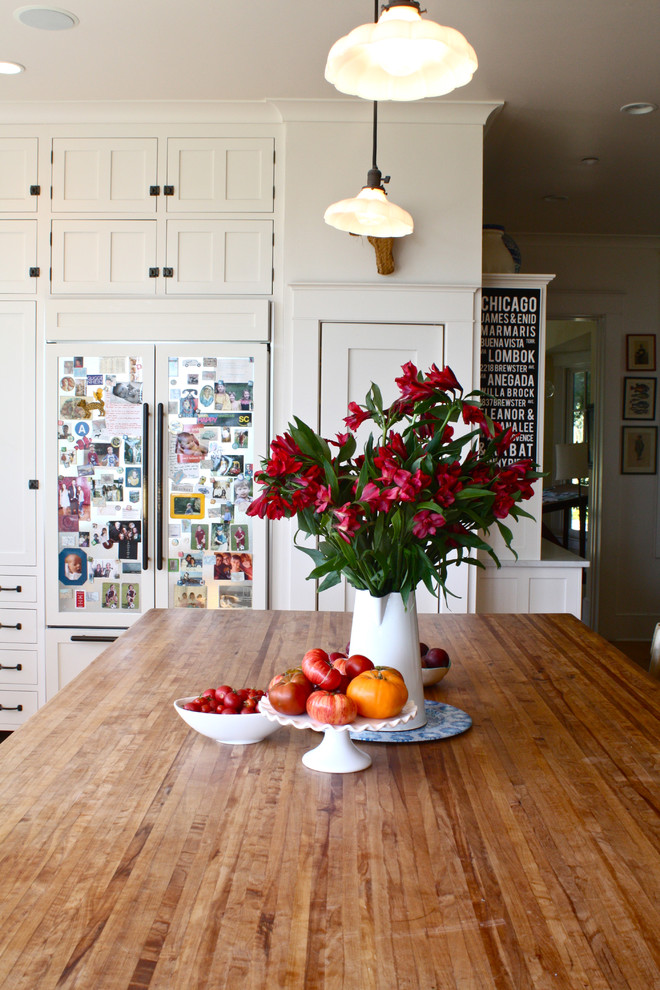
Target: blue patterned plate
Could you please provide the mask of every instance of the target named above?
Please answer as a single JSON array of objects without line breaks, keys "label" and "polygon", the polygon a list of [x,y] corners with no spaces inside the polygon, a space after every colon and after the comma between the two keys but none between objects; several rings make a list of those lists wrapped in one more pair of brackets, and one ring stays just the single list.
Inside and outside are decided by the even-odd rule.
[{"label": "blue patterned plate", "polygon": [[468,714],[460,709],[440,702],[425,700],[425,707],[427,718],[427,724],[416,729],[388,732],[369,731],[355,732],[350,733],[351,738],[358,741],[395,743],[422,742],[451,737],[462,733],[471,727],[472,719]]}]

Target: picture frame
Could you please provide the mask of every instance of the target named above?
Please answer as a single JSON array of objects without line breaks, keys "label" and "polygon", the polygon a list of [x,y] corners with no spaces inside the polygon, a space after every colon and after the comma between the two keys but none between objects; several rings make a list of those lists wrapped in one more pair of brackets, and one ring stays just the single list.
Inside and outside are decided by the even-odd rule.
[{"label": "picture frame", "polygon": [[657,426],[622,426],[621,458],[621,474],[655,474],[657,461]]},{"label": "picture frame", "polygon": [[176,493],[170,495],[170,517],[173,519],[203,519],[205,515],[205,496],[199,493],[189,494]]},{"label": "picture frame", "polygon": [[656,371],[656,334],[626,334],[626,371]]},{"label": "picture frame", "polygon": [[656,379],[651,377],[624,377],[623,403],[622,418],[626,420],[655,420],[656,400]]}]

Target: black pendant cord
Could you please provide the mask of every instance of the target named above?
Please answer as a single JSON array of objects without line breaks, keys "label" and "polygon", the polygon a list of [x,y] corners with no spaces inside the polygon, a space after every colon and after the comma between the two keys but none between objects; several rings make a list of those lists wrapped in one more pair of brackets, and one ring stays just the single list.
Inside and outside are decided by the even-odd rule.
[{"label": "black pendant cord", "polygon": [[372,161],[372,168],[377,170],[377,115],[378,117],[377,110],[378,104],[374,100],[373,109],[373,128]]}]

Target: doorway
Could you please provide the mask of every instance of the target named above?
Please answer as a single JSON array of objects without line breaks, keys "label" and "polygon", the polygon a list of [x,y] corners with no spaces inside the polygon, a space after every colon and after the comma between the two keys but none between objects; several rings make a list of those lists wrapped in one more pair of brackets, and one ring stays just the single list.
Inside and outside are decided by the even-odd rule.
[{"label": "doorway", "polygon": [[543,443],[544,493],[543,536],[590,560],[590,567],[583,570],[582,620],[595,629],[598,577],[598,485],[600,461],[598,433],[599,411],[601,334],[597,318],[576,317],[558,320],[549,319],[546,324],[544,439]]}]

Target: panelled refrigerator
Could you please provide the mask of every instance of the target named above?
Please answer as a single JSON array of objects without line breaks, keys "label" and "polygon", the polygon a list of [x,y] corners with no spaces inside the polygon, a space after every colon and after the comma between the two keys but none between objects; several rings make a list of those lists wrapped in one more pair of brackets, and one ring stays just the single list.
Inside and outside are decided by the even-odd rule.
[{"label": "panelled refrigerator", "polygon": [[124,628],[151,607],[210,609],[264,608],[267,604],[266,528],[264,522],[246,515],[253,496],[253,474],[267,450],[269,357],[267,344],[250,342],[217,343],[207,341],[196,343],[150,342],[108,343],[74,341],[46,345],[47,553],[47,623],[50,628],[63,627],[79,629],[78,640],[103,639],[84,630]]}]

